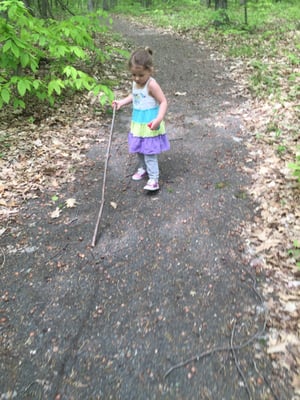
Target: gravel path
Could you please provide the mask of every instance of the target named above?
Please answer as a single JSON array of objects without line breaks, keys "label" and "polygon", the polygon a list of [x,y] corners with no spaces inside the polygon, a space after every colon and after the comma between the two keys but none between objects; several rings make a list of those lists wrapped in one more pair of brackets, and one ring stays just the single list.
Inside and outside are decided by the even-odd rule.
[{"label": "gravel path", "polygon": [[153,194],[143,193],[143,182],[133,182],[130,177],[135,168],[135,157],[128,155],[126,139],[130,118],[130,109],[120,111],[117,115],[107,182],[105,209],[96,248],[90,246],[98,210],[106,149],[103,143],[92,146],[87,154],[86,166],[78,175],[76,181],[64,189],[65,197],[76,197],[79,206],[65,210],[60,220],[48,219],[49,201],[46,193],[24,208],[15,228],[2,238],[4,258],[1,269],[1,340],[0,399],[113,399],[173,399],[192,400],[291,399],[290,388],[265,354],[264,339],[265,312],[251,269],[242,234],[243,224],[254,217],[254,207],[247,195],[248,176],[242,170],[247,163],[246,134],[242,129],[238,111],[243,99],[235,95],[235,86],[226,73],[226,68],[208,49],[173,35],[133,25],[119,18],[113,26],[133,46],[149,46],[153,47],[157,70],[156,77],[168,97],[169,107],[167,123],[172,149],[160,156],[161,190]]}]

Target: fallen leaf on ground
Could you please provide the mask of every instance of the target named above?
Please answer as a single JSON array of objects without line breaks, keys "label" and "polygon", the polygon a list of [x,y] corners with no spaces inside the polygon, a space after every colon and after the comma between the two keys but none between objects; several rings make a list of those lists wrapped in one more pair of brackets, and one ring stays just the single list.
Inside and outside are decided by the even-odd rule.
[{"label": "fallen leaf on ground", "polygon": [[117,207],[117,203],[115,202],[110,202],[110,204],[115,210]]},{"label": "fallen leaf on ground", "polygon": [[60,208],[58,206],[50,215],[51,218],[54,219],[59,217],[61,212]]},{"label": "fallen leaf on ground", "polygon": [[72,208],[76,207],[77,203],[75,198],[70,198],[66,200],[66,207],[68,208]]}]

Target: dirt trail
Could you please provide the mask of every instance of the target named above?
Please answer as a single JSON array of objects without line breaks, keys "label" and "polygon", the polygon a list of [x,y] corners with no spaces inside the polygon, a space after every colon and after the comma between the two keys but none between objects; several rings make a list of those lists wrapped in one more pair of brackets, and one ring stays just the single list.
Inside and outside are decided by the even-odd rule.
[{"label": "dirt trail", "polygon": [[[66,197],[75,197],[79,203],[75,209],[68,209],[59,220],[50,220],[47,192],[24,209],[15,227],[1,239],[5,258],[1,267],[2,319],[1,371],[0,375],[1,399],[129,399],[201,399],[228,400],[255,399],[291,399],[290,387],[278,371],[274,371],[264,352],[264,308],[248,263],[244,240],[241,235],[244,222],[253,218],[253,205],[245,192],[250,179],[242,170],[247,163],[246,136],[242,129],[238,108],[243,99],[235,95],[234,84],[226,75],[226,66],[216,60],[209,50],[173,35],[133,26],[120,19],[115,22],[114,29],[121,33],[133,47],[150,45],[153,49],[157,68],[156,76],[170,101],[167,123],[172,149],[160,157],[161,177],[161,191],[151,195],[143,193],[143,182],[132,182],[130,176],[135,168],[135,158],[128,155],[126,138],[130,117],[130,109],[118,112],[107,181],[106,204],[97,245],[93,250],[90,246],[99,206],[104,163],[105,143],[92,146],[87,155],[86,167],[78,174],[76,182],[65,188]],[[206,351],[220,347],[228,348],[175,369],[165,376],[169,369]],[[234,352],[232,348],[245,343],[258,333],[260,339]],[[110,206],[111,201],[117,204],[116,210]]]}]

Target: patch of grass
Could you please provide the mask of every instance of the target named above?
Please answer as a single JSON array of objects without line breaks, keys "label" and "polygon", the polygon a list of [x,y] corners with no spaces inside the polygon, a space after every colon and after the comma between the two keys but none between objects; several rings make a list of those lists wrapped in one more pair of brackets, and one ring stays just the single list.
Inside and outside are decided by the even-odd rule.
[{"label": "patch of grass", "polygon": [[300,146],[298,146],[298,152],[296,154],[295,158],[295,162],[293,163],[289,163],[288,166],[292,171],[294,176],[296,177],[299,184],[300,184]]},{"label": "patch of grass", "polygon": [[299,240],[295,240],[293,243],[293,247],[288,251],[289,256],[293,257],[295,259],[297,267],[300,268],[300,242]]},{"label": "patch of grass", "polygon": [[223,182],[217,182],[215,185],[215,189],[223,189],[229,186],[229,183],[225,181],[221,181]]},{"label": "patch of grass", "polygon": [[287,151],[287,147],[284,145],[278,145],[276,150],[278,155],[282,157]]},{"label": "patch of grass", "polygon": [[240,199],[244,200],[248,198],[248,196],[246,192],[242,190],[238,190],[240,191],[236,192],[234,196],[238,199]]}]

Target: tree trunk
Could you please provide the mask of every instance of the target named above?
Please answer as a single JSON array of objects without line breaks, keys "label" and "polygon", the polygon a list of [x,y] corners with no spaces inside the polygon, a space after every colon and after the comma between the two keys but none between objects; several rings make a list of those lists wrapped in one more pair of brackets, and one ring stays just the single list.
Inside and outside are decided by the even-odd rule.
[{"label": "tree trunk", "polygon": [[38,0],[38,5],[39,11],[41,18],[46,19],[49,17],[52,17],[51,12],[49,5],[48,0]]},{"label": "tree trunk", "polygon": [[142,5],[147,8],[151,6],[152,4],[152,0],[142,0]]},{"label": "tree trunk", "polygon": [[227,0],[215,0],[215,10],[222,9],[227,9]]},{"label": "tree trunk", "polygon": [[247,26],[248,23],[248,13],[247,0],[244,0],[244,21]]},{"label": "tree trunk", "polygon": [[34,16],[33,9],[32,9],[30,0],[23,0],[23,2],[26,8],[29,12],[30,14]]},{"label": "tree trunk", "polygon": [[104,11],[108,11],[110,8],[109,0],[103,0],[103,3],[102,8]]},{"label": "tree trunk", "polygon": [[92,0],[88,0],[88,10],[91,14],[94,10],[93,1]]}]

